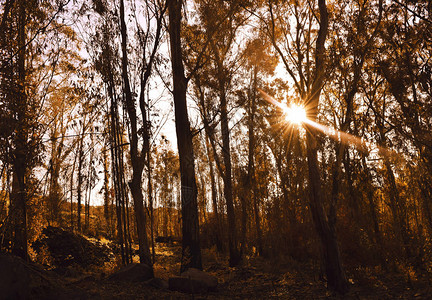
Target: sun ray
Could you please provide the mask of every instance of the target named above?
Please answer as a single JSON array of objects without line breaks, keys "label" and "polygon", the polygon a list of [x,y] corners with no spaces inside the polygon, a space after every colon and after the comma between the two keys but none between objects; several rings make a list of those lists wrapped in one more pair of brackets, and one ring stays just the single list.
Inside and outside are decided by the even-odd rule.
[{"label": "sun ray", "polygon": [[[292,105],[289,107],[284,104],[279,102],[271,96],[261,90],[259,90],[263,98],[268,102],[280,108],[284,115],[286,121],[293,125],[301,126],[310,132],[310,126],[337,141],[342,143],[354,145],[360,152],[369,152],[373,150],[378,150],[382,155],[389,156],[393,156],[397,154],[393,151],[378,145],[377,143],[371,142],[364,139],[345,132],[340,131],[334,128],[318,123],[307,118],[307,109],[298,105]],[[289,143],[291,142],[292,134],[290,137]],[[303,125],[310,125],[308,126],[302,126]]]}]

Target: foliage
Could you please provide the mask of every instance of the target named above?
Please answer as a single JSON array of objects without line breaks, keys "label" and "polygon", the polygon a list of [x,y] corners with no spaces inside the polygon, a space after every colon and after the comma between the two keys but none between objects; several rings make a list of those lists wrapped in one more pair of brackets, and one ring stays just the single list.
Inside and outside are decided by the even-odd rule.
[{"label": "foliage", "polygon": [[[116,243],[125,263],[133,261],[137,241],[141,249],[140,256],[149,264],[157,263],[155,236],[171,236],[184,242],[184,262],[191,262],[202,247],[216,250],[220,264],[229,250],[233,264],[260,256],[268,260],[283,258],[297,264],[313,266],[310,271],[331,282],[320,260],[329,256],[325,248],[331,244],[341,263],[329,264],[347,270],[348,277],[357,272],[380,277],[387,270],[400,270],[402,277],[415,278],[430,276],[432,251],[432,101],[432,30],[430,1],[337,0],[333,1],[239,1],[121,0],[40,1],[4,0],[0,2],[0,250],[8,253],[32,242],[40,257],[48,250],[54,265],[97,264],[109,259],[107,250],[88,243],[77,231],[99,238],[108,237]],[[309,118],[320,126],[290,124],[282,107],[296,103],[305,106]],[[247,268],[233,272],[234,285],[250,281],[255,271]],[[282,105],[274,106],[260,96],[263,90]],[[294,283],[297,273],[284,279]]]}]

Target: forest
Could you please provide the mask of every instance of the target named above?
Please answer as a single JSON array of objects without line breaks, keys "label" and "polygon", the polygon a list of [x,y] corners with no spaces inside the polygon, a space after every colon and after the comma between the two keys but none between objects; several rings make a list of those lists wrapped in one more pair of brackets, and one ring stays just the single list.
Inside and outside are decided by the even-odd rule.
[{"label": "forest", "polygon": [[431,299],[432,291],[432,2],[425,0],[0,0],[0,299],[264,299]]}]

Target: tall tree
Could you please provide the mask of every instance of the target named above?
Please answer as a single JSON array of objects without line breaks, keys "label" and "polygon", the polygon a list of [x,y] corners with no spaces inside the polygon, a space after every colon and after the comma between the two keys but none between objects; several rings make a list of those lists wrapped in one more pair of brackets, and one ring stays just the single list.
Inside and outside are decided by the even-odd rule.
[{"label": "tall tree", "polygon": [[[121,41],[122,63],[122,74],[126,107],[129,117],[131,129],[131,135],[130,133],[131,142],[130,147],[132,170],[133,170],[132,179],[129,184],[134,203],[135,214],[137,226],[139,245],[140,262],[145,263],[150,266],[152,265],[149,248],[148,240],[146,230],[146,217],[144,209],[144,200],[142,190],[142,180],[145,158],[145,151],[138,152],[138,131],[136,110],[135,103],[130,84],[128,69],[127,36],[127,28],[126,26],[124,0],[120,0],[120,19]],[[145,138],[143,142],[143,147],[148,147],[147,129],[145,127],[144,130]],[[142,115],[146,118],[146,112],[144,111]],[[145,121],[143,126],[147,125]]]},{"label": "tall tree", "polygon": [[27,183],[29,168],[27,153],[29,128],[28,127],[28,116],[26,112],[29,107],[26,88],[26,67],[25,63],[27,54],[26,47],[26,40],[27,10],[25,1],[17,1],[17,9],[18,21],[17,26],[18,30],[17,37],[17,49],[18,53],[16,62],[17,82],[18,93],[16,101],[17,126],[15,130],[16,137],[12,163],[13,169],[13,175],[11,200],[14,228],[14,236],[13,253],[27,260],[27,214],[26,210],[27,194]]},{"label": "tall tree", "polygon": [[[348,289],[348,282],[342,266],[336,235],[334,224],[330,223],[324,209],[323,202],[323,195],[321,189],[321,183],[319,167],[317,159],[317,152],[318,146],[316,136],[316,131],[310,127],[307,133],[307,152],[309,175],[310,203],[312,214],[316,229],[321,240],[325,268],[328,284],[331,289],[341,293],[346,293]],[[313,76],[313,80],[310,92],[307,96],[308,102],[308,117],[314,122],[317,118],[318,109],[320,94],[324,83],[325,65],[325,43],[328,27],[328,13],[325,0],[319,0],[318,2],[320,17],[320,25],[316,42],[315,55],[315,67]]]},{"label": "tall tree", "polygon": [[[268,21],[265,25],[265,29],[276,51],[279,55],[287,71],[294,82],[295,89],[307,110],[307,117],[312,121],[316,121],[318,116],[318,108],[320,100],[320,95],[324,84],[326,71],[326,53],[325,44],[329,26],[329,16],[325,0],[318,0],[318,11],[320,17],[316,17],[319,25],[314,25],[313,21],[315,17],[313,9],[304,2],[296,2],[281,6],[276,6],[272,0],[268,2]],[[348,283],[342,265],[336,235],[336,230],[333,222],[329,222],[328,216],[324,208],[324,197],[322,192],[320,170],[317,156],[319,145],[317,130],[311,126],[307,126],[306,141],[307,146],[308,178],[308,183],[310,206],[313,221],[320,240],[325,271],[329,288],[341,293],[348,292]],[[294,29],[288,26],[288,30],[283,29],[286,24],[287,12],[292,13],[297,25]],[[312,30],[313,26],[318,26],[315,48],[312,44]],[[313,59],[311,53],[314,48]]]},{"label": "tall tree", "polygon": [[183,61],[181,35],[181,25],[183,0],[168,0],[170,45],[172,70],[173,74],[173,91],[177,140],[180,164],[181,186],[182,229],[182,249],[181,272],[191,267],[202,269],[201,252],[199,238],[199,227],[197,201],[197,188],[195,175],[194,156],[192,137],[188,115],[186,93],[189,79],[185,75]]}]

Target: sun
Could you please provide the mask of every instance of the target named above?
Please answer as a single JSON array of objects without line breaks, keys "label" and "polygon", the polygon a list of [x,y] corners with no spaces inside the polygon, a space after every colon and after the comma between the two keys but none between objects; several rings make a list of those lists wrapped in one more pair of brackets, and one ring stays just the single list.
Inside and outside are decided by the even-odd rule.
[{"label": "sun", "polygon": [[295,104],[291,104],[291,106],[287,106],[284,110],[285,119],[289,122],[296,125],[300,125],[306,121],[307,119],[306,112],[305,108],[299,105]]}]

